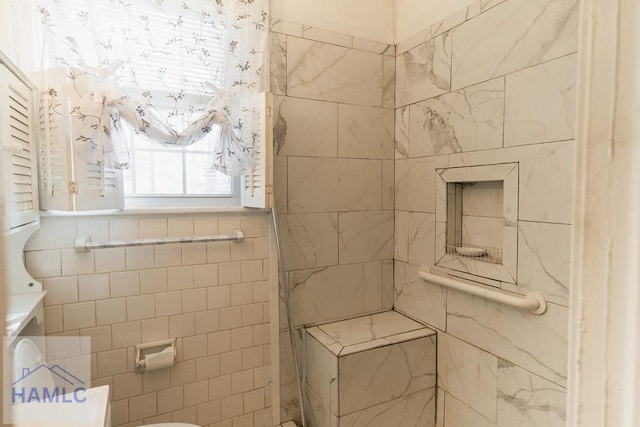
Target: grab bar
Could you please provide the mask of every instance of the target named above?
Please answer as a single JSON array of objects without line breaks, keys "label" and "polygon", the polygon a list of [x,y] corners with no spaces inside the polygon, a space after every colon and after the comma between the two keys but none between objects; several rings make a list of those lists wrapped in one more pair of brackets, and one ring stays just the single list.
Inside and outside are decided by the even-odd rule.
[{"label": "grab bar", "polygon": [[231,234],[200,236],[172,237],[166,238],[144,239],[98,242],[91,242],[90,238],[84,237],[77,237],[75,240],[75,248],[76,252],[87,252],[93,249],[128,247],[169,244],[176,243],[195,243],[214,242],[231,241],[238,244],[244,240],[244,232],[240,229],[234,229]]},{"label": "grab bar", "polygon": [[418,275],[421,279],[443,286],[505,304],[515,307],[528,309],[535,314],[542,314],[546,312],[547,308],[547,304],[544,298],[538,293],[529,293],[524,296],[515,295],[499,290],[492,289],[472,284],[433,274],[429,268],[423,266],[420,269]]}]

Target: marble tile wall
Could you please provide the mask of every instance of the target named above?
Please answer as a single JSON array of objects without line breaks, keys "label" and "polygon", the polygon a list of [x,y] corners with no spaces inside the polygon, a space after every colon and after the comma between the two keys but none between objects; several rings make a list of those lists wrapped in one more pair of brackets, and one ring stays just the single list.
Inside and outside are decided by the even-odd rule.
[{"label": "marble tile wall", "polygon": [[[143,424],[179,422],[211,427],[238,425],[250,427],[269,427],[273,426],[271,402],[270,257],[268,216],[261,213],[254,215],[221,215],[217,214],[100,216],[90,217],[42,217],[40,230],[27,243],[25,254],[27,268],[34,277],[41,280],[48,293],[44,302],[45,334],[57,336],[89,336],[92,340],[92,385],[110,385],[112,423],[113,427],[135,427]],[[75,253],[74,240],[76,236],[90,237],[94,241],[228,234],[235,228],[243,228],[246,238],[241,244],[227,242],[174,244],[94,250],[84,253]],[[177,362],[172,368],[137,374],[134,365],[134,345],[169,338],[177,338]]]},{"label": "marble tile wall", "polygon": [[[293,327],[332,321],[390,309],[393,304],[394,196],[394,134],[395,80],[396,68],[395,47],[297,23],[276,20],[271,23],[271,90],[275,94],[274,111],[275,192],[291,294]],[[281,364],[282,421],[299,417],[295,383],[290,359],[286,357]],[[281,329],[286,332],[285,311],[281,310]],[[317,412],[323,407],[315,405]]]},{"label": "marble tile wall", "polygon": [[[394,309],[419,320],[438,330],[438,364],[437,425],[442,427],[465,426],[562,426],[565,422],[567,332],[568,310],[574,131],[578,0],[480,0],[397,45],[396,67]],[[436,244],[445,230],[437,226],[435,168],[518,163],[519,183],[517,210],[517,248],[509,255],[517,260],[516,283],[490,283],[521,295],[533,291],[543,294],[550,306],[541,317],[427,283],[416,278],[419,265],[431,265],[441,251]],[[488,187],[462,201],[468,210],[466,225],[472,229],[491,229],[485,218],[495,219],[495,229],[504,220],[492,203],[479,205],[475,197],[500,197]]]}]

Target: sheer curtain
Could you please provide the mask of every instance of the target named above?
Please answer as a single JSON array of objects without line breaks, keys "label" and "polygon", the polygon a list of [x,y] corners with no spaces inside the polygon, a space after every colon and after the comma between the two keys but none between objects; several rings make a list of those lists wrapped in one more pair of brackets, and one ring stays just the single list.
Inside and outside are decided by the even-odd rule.
[{"label": "sheer curtain", "polygon": [[[243,96],[264,90],[267,70],[265,66],[268,29],[268,0],[43,0],[38,7],[44,31],[42,72],[36,80],[57,115],[60,127],[90,163],[123,169],[129,167],[128,133],[122,128],[125,121],[137,132],[164,146],[187,146],[203,138],[215,138],[213,168],[233,177],[252,168],[258,134],[257,113],[242,105]],[[188,123],[181,129],[175,123]]]}]

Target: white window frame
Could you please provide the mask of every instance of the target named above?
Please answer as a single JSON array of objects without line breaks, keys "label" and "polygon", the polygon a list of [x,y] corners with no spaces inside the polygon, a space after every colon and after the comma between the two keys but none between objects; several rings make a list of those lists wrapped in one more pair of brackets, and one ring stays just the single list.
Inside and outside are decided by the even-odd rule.
[{"label": "white window frame", "polygon": [[[174,153],[181,156],[181,164],[183,193],[130,193],[126,191],[126,185],[124,190],[125,208],[171,207],[209,207],[240,206],[240,177],[231,177],[231,193],[208,193],[192,194],[186,193],[187,175],[186,155],[190,153],[200,154],[207,154],[206,150],[189,150],[189,147],[176,147],[176,149],[169,148],[158,144],[157,147],[136,149],[135,146],[130,147],[131,153],[131,160],[130,171],[124,171],[133,175],[136,165],[135,152],[159,152]],[[132,145],[133,143],[133,138],[144,138],[144,136],[136,135],[134,130],[130,129]],[[134,189],[136,184],[134,175],[132,177]]]}]

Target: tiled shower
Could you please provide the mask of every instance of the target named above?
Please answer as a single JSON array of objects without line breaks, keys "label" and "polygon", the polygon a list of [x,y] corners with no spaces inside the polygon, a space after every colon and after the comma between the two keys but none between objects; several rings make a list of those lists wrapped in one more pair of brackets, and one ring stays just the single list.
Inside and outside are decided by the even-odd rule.
[{"label": "tiled shower", "polygon": [[[405,405],[405,412],[415,411],[416,426],[564,426],[567,379],[567,340],[578,8],[578,0],[477,0],[465,8],[394,46],[299,23],[273,20],[271,30],[271,90],[274,94],[274,187],[291,295],[296,342],[303,361],[312,357],[308,349],[318,343],[305,337],[304,326],[317,333],[340,321],[393,310],[404,329],[393,329],[384,339],[416,330],[429,329],[417,338],[433,340],[435,381],[406,394],[404,402],[416,402],[434,390],[433,411],[425,418],[425,405]],[[217,427],[276,425],[271,416],[272,384],[279,384],[281,421],[299,418],[300,411],[284,313],[270,309],[269,278],[275,264],[266,214],[209,214],[71,218],[43,217],[41,231],[29,243],[26,254],[27,267],[48,289],[45,311],[47,334],[88,335],[94,339],[94,383],[111,385],[113,426],[132,426],[153,422],[188,422]],[[483,284],[523,294],[535,290],[549,302],[546,314],[538,316],[418,280],[420,266],[435,266],[445,251],[448,215],[441,208],[437,184],[443,171],[491,165],[517,165],[517,197],[508,201],[502,181],[462,184],[461,242],[503,249],[503,260],[512,257],[511,279],[479,278]],[[96,240],[225,233],[240,225],[247,236],[245,243],[171,245],[74,253],[72,236],[103,230]],[[169,371],[134,375],[130,351],[135,343],[178,336],[178,364]],[[374,406],[372,402],[343,407],[339,425],[365,425],[352,414]],[[279,360],[272,359],[270,324],[280,324]],[[313,390],[315,363],[302,368]],[[380,425],[391,405],[365,424]],[[278,382],[271,377],[272,363],[279,366]],[[505,221],[507,204],[513,217]]]},{"label": "tiled shower", "polygon": [[[576,70],[578,1],[479,1],[391,47],[297,23],[279,21],[272,24],[272,91],[277,94],[275,110],[276,194],[285,233],[287,265],[291,288],[294,327],[331,322],[392,308],[437,330],[437,426],[509,426],[520,425],[561,426],[565,421],[567,338]],[[522,294],[535,290],[549,302],[547,313],[539,316],[451,290],[417,279],[420,266],[434,266],[444,251],[447,215],[438,210],[437,172],[486,165],[515,165],[516,173],[515,196],[498,181],[465,184],[461,229],[463,242],[501,248],[512,267],[504,278],[480,279],[481,283]],[[281,367],[282,418],[298,415],[295,381],[282,322]],[[388,113],[391,108],[396,111],[392,130]],[[385,418],[381,412],[380,418],[366,421],[373,425]]]}]

